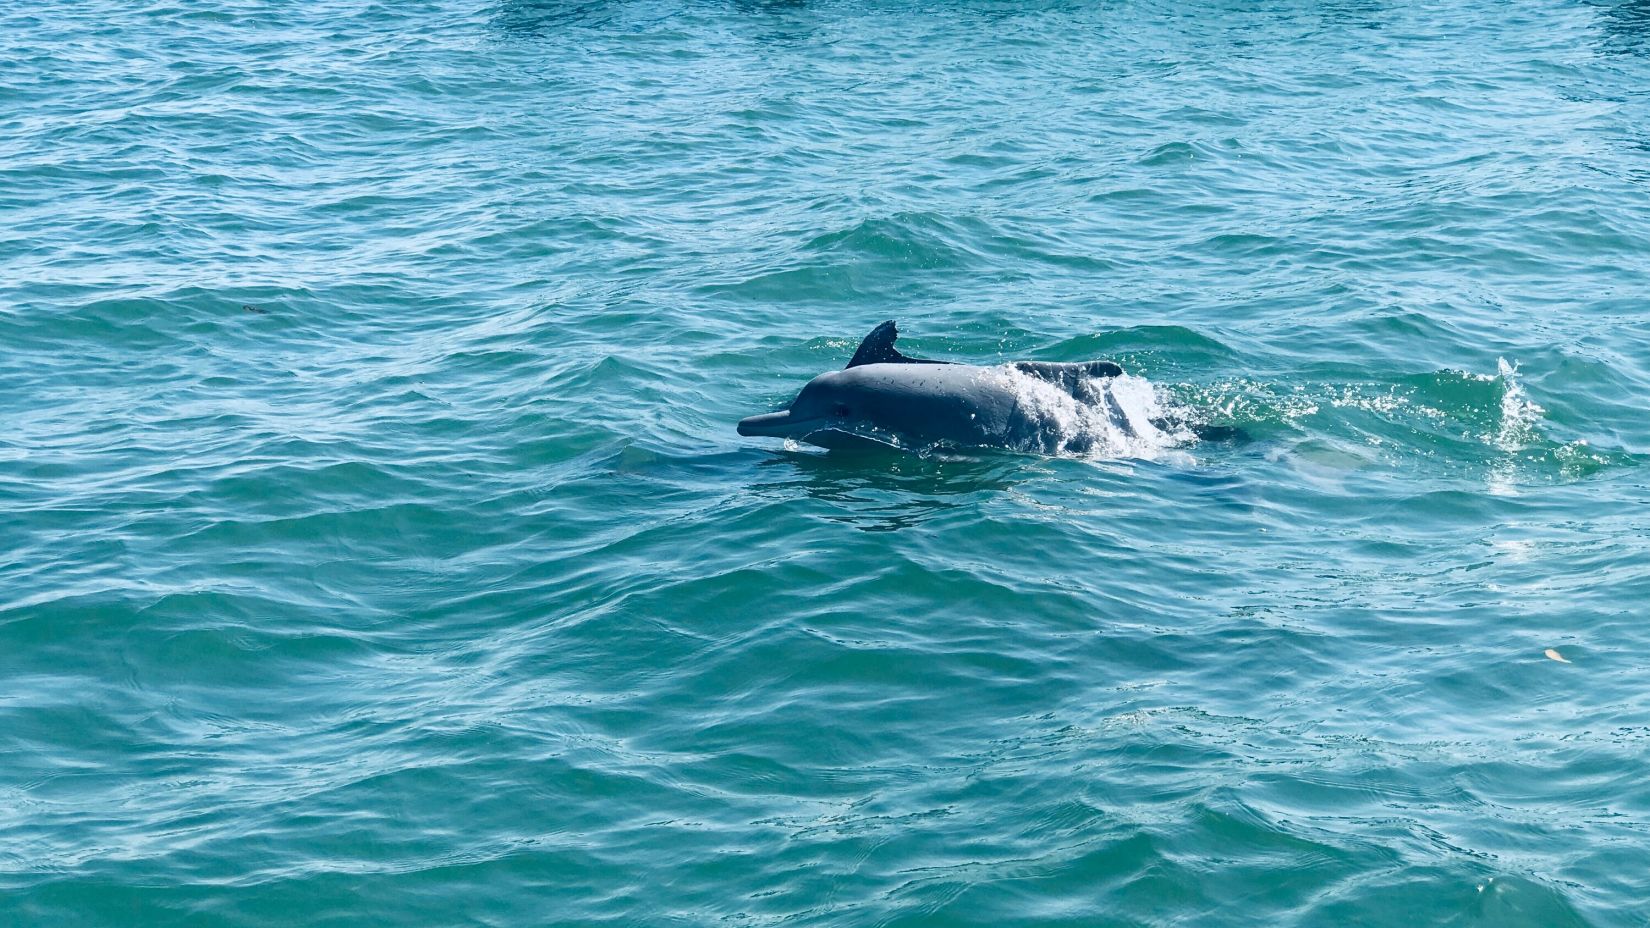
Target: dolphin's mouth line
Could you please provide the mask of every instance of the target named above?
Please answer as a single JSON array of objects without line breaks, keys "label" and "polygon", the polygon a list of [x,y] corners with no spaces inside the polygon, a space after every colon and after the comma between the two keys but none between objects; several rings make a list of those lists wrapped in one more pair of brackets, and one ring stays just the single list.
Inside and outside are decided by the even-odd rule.
[{"label": "dolphin's mouth line", "polygon": [[761,438],[778,438],[826,447],[900,447],[896,441],[873,434],[866,434],[846,421],[828,416],[810,416],[801,419],[791,415],[789,410],[781,410],[776,413],[766,413],[739,421],[739,434]]},{"label": "dolphin's mouth line", "polygon": [[900,449],[900,444],[888,438],[864,434],[846,422],[830,417],[795,418],[788,409],[777,412],[753,416],[740,421],[737,432],[742,436],[770,437],[806,443],[833,450],[877,450]]},{"label": "dolphin's mouth line", "polygon": [[789,409],[749,417],[740,421],[737,427],[738,434],[749,437],[772,437],[805,440],[807,435],[834,427],[829,420],[819,417],[800,418],[792,416]]}]

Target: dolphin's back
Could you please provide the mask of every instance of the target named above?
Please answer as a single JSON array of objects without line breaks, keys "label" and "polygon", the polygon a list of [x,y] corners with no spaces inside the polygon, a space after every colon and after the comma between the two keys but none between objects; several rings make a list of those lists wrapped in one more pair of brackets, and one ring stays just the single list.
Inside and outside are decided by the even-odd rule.
[{"label": "dolphin's back", "polygon": [[840,371],[830,376],[859,397],[863,414],[896,432],[960,444],[992,444],[1002,440],[1011,424],[1018,394],[997,370],[962,364],[873,363]]}]

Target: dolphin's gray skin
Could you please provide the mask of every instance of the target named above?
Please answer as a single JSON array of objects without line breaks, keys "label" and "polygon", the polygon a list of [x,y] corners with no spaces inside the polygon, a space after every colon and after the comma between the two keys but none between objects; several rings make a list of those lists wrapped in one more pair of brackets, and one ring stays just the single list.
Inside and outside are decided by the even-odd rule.
[{"label": "dolphin's gray skin", "polygon": [[[819,375],[803,388],[786,410],[746,418],[738,424],[739,435],[792,439],[831,449],[890,447],[925,449],[942,445],[960,447],[1003,447],[1044,450],[1050,425],[1047,413],[1027,406],[1026,375],[1082,402],[1107,401],[1107,394],[1088,391],[1088,380],[1120,376],[1123,369],[1110,362],[1053,363],[1024,361],[993,368],[909,358],[894,349],[897,330],[894,321],[886,321],[869,333],[845,369]],[[1113,412],[1128,426],[1128,417],[1113,408]]]}]

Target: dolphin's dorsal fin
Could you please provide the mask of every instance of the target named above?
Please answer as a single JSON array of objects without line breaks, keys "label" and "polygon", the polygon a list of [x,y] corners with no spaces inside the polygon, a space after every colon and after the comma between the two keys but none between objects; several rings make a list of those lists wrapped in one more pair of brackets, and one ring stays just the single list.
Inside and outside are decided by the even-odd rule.
[{"label": "dolphin's dorsal fin", "polygon": [[946,362],[911,358],[903,355],[893,346],[899,334],[894,320],[889,320],[880,324],[869,333],[862,342],[846,367],[850,368],[866,364],[891,363],[941,364]]},{"label": "dolphin's dorsal fin", "polygon": [[888,320],[877,326],[865,337],[846,367],[850,368],[861,365],[877,363],[898,363],[908,360],[893,347],[899,333],[894,320]]}]

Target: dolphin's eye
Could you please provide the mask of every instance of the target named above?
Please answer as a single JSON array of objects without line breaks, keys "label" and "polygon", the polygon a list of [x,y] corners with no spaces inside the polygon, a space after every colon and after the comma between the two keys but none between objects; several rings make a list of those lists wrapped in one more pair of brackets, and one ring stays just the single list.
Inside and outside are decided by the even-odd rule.
[{"label": "dolphin's eye", "polygon": [[850,409],[847,405],[838,403],[832,409],[832,413],[835,417],[844,418],[848,417],[850,413]]}]

